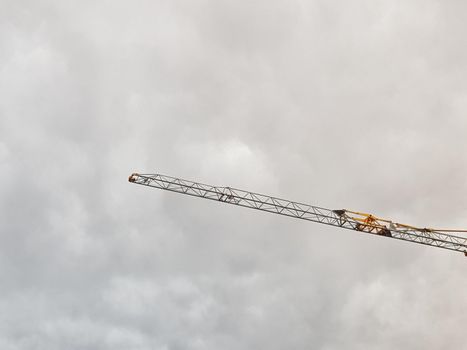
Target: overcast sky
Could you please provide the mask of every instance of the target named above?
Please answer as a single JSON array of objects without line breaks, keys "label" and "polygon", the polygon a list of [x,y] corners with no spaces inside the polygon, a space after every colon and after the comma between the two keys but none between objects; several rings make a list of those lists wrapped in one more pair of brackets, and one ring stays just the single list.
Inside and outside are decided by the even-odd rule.
[{"label": "overcast sky", "polygon": [[315,224],[133,185],[126,181],[131,172],[160,173],[223,186],[231,186],[331,208],[345,208],[373,213],[400,222],[426,227],[467,228],[467,41],[467,2],[426,0],[284,1],[169,0],[105,1],[36,1],[0,0],[0,346],[1,350],[68,349],[128,350],[237,349],[465,349],[467,316],[467,260],[462,254]]}]

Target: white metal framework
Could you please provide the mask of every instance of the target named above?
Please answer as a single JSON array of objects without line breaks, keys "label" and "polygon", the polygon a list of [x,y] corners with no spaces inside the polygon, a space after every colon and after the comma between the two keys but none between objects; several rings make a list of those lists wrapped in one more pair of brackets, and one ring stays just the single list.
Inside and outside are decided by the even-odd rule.
[{"label": "white metal framework", "polygon": [[447,230],[420,228],[393,222],[389,220],[378,218],[372,215],[343,209],[333,210],[296,202],[256,193],[228,187],[220,187],[181,179],[159,174],[141,174],[133,173],[128,180],[133,183],[202,198],[287,216],[362,232],[431,246],[450,250],[462,252],[467,256],[467,238],[460,235],[465,235],[466,230]]}]

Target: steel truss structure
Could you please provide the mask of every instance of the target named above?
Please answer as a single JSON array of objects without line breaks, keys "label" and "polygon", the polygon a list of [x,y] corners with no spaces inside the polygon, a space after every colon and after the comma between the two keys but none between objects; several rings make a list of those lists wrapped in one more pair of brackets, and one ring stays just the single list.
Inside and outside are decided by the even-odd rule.
[{"label": "steel truss structure", "polygon": [[209,185],[159,174],[141,174],[133,173],[129,178],[130,182],[137,184],[207,199],[291,217],[366,233],[417,243],[464,253],[467,257],[467,238],[459,235],[465,234],[466,230],[445,230],[422,228],[396,223],[389,220],[378,218],[372,215],[343,209],[333,210],[256,193],[233,188]]}]

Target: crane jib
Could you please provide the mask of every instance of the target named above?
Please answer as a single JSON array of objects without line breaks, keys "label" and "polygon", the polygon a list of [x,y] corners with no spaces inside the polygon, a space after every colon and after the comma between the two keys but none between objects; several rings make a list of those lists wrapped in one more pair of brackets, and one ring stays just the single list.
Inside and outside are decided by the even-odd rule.
[{"label": "crane jib", "polygon": [[463,236],[467,230],[445,230],[426,228],[420,228],[395,222],[377,217],[373,215],[344,209],[333,210],[307,204],[292,201],[248,191],[227,187],[209,185],[160,174],[143,174],[133,173],[129,178],[130,182],[137,184],[221,202],[310,221],[376,235],[422,244],[445,249],[462,252],[467,256],[467,238]]}]

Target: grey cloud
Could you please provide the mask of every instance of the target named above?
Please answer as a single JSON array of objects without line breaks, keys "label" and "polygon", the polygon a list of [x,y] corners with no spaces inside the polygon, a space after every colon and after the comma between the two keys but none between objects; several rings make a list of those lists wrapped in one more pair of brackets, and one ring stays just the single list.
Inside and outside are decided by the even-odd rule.
[{"label": "grey cloud", "polygon": [[125,181],[132,171],[159,172],[204,182],[253,190],[322,206],[367,211],[402,222],[428,226],[465,227],[466,189],[466,67],[463,41],[465,5],[459,2],[411,1],[402,4],[386,1],[293,1],[255,1],[243,4],[226,1],[138,1],[130,3],[103,1],[96,2],[6,1],[0,2],[0,199],[0,348],[5,349],[283,349],[400,348],[413,349],[462,348],[466,308],[464,260],[460,254],[348,232],[134,186]]}]

